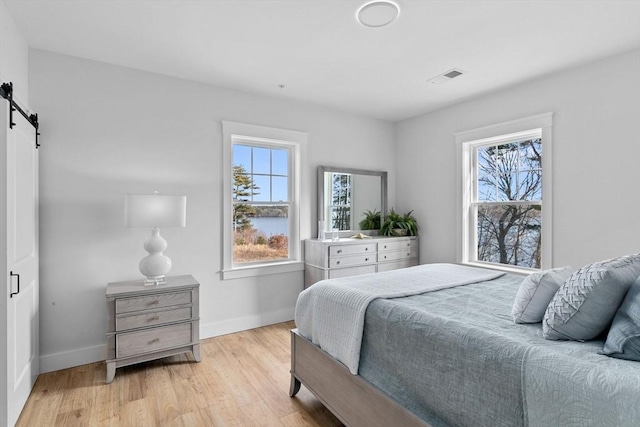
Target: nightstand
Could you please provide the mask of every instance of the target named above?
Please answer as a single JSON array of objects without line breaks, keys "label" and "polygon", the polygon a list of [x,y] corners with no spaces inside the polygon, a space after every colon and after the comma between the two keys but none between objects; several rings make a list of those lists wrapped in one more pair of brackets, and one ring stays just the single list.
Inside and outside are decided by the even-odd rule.
[{"label": "nightstand", "polygon": [[196,362],[200,362],[199,335],[199,283],[190,275],[166,277],[166,284],[145,287],[143,280],[108,283],[106,291],[107,310],[108,314],[107,333],[106,384],[113,381],[116,368],[186,352],[191,352]]}]

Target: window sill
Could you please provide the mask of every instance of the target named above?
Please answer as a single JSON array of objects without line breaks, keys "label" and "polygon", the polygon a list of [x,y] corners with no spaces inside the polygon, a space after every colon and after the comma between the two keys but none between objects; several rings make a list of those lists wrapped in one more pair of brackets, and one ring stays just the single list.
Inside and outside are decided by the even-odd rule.
[{"label": "window sill", "polygon": [[502,271],[508,273],[523,275],[528,275],[535,272],[542,271],[539,269],[513,266],[496,264],[492,263],[476,262],[467,261],[469,262],[463,262],[460,264],[474,267],[478,267],[495,270]]},{"label": "window sill", "polygon": [[269,264],[255,265],[243,267],[239,267],[227,270],[222,270],[222,280],[226,280],[260,276],[270,274],[279,274],[300,271],[304,271],[304,263],[299,261],[289,261],[275,264]]}]

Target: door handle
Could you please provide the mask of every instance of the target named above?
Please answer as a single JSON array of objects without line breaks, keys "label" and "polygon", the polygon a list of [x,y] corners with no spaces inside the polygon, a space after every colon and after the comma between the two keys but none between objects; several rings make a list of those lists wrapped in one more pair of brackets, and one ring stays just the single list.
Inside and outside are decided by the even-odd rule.
[{"label": "door handle", "polygon": [[10,297],[11,299],[13,295],[15,295],[19,294],[20,290],[20,275],[15,273],[12,272],[14,271],[10,271],[10,276],[16,276],[17,278],[17,292],[11,292],[11,288],[10,291]]}]

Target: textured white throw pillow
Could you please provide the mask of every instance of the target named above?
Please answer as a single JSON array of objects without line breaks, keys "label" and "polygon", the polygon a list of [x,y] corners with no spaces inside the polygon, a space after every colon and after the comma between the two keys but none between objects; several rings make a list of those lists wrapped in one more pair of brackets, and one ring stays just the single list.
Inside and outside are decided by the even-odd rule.
[{"label": "textured white throw pillow", "polygon": [[565,281],[570,277],[572,272],[571,267],[566,266],[534,273],[531,274],[524,279],[517,293],[511,313],[515,323],[537,323],[542,321],[546,309],[555,294]]}]

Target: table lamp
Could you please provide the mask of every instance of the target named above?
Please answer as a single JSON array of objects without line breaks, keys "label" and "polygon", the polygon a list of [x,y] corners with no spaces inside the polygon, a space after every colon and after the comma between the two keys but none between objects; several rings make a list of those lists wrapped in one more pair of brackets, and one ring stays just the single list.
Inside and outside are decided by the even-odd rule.
[{"label": "table lamp", "polygon": [[160,195],[156,192],[151,195],[141,195],[127,194],[125,198],[124,213],[126,227],[152,227],[151,236],[144,242],[144,248],[149,254],[139,262],[139,268],[142,274],[146,276],[145,285],[159,285],[165,283],[165,275],[170,271],[172,264],[171,259],[162,253],[167,247],[167,242],[160,236],[159,227],[186,227],[186,196],[172,196]]}]

